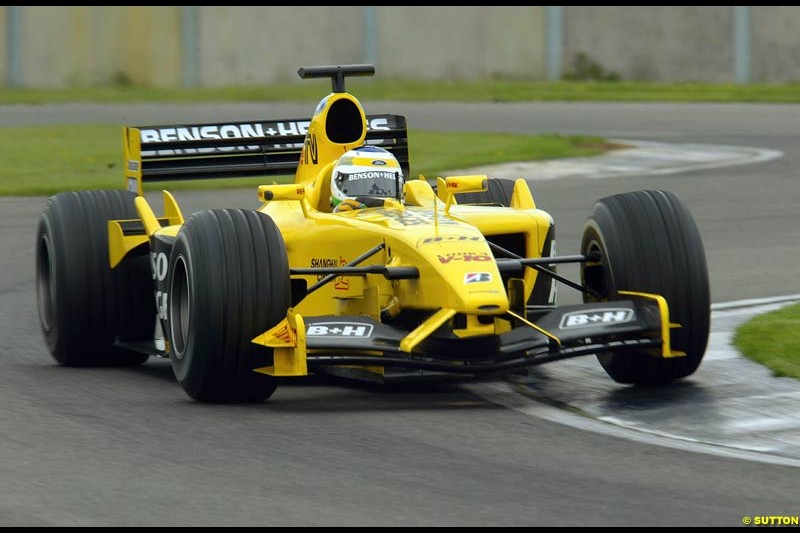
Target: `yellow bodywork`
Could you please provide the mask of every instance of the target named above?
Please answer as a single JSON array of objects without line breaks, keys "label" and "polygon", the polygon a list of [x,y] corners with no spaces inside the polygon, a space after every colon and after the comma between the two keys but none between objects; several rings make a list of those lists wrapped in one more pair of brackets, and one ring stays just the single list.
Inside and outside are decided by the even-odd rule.
[{"label": "yellow bodywork", "polygon": [[[491,323],[455,331],[460,336],[491,335],[508,330],[509,304],[506,289],[484,236],[513,233],[523,234],[529,257],[538,257],[552,222],[550,215],[537,209],[525,180],[516,180],[511,208],[457,206],[457,194],[486,190],[486,175],[454,176],[441,180],[438,189],[446,191],[441,201],[426,180],[408,180],[404,186],[404,203],[389,198],[382,207],[330,214],[330,178],[334,159],[356,145],[335,143],[325,137],[323,124],[329,105],[342,98],[356,99],[340,92],[324,99],[311,123],[294,185],[260,186],[259,197],[264,203],[259,209],[277,222],[285,241],[290,268],[334,267],[345,266],[363,252],[381,244],[386,245],[380,252],[359,265],[415,266],[419,271],[419,278],[390,281],[379,275],[341,276],[304,298],[291,312],[292,316],[338,315],[343,316],[363,315],[378,319],[381,309],[392,307],[395,314],[404,309],[427,310],[431,314],[402,340],[400,350],[408,352],[458,313],[470,316],[489,315],[497,318]],[[299,341],[299,332],[291,327],[292,320],[287,319],[253,341],[275,349],[277,363],[260,371],[275,375],[302,375],[305,350]],[[530,296],[537,274],[534,269],[525,269],[525,299]],[[301,276],[310,287],[319,280],[316,276]],[[317,164],[308,154],[313,149],[317,155]]]},{"label": "yellow bodywork", "polygon": [[671,349],[671,341],[670,328],[681,328],[680,324],[670,322],[669,317],[669,308],[666,299],[662,296],[657,294],[620,290],[618,294],[633,296],[655,301],[658,305],[659,313],[661,317],[661,336],[662,340],[661,357],[666,358],[682,357],[687,355],[685,352]]},{"label": "yellow bodywork", "polygon": [[[149,242],[150,237],[165,226],[174,228],[171,231],[183,224],[184,218],[175,198],[167,191],[163,191],[163,198],[165,214],[161,219],[157,219],[151,208],[142,195],[135,199],[135,205],[140,218],[126,221],[122,220],[108,220],[109,244],[109,260],[111,268],[116,267],[128,253],[139,246]],[[144,226],[146,234],[125,235],[122,226],[126,222],[141,222]]]}]

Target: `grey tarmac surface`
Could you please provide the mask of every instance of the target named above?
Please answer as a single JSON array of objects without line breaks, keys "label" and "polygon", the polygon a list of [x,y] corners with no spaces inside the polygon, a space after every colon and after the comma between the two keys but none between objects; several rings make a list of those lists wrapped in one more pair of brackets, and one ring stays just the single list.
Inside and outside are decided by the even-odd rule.
[{"label": "grey tarmac surface", "polygon": [[[797,515],[798,468],[674,449],[583,430],[508,409],[472,392],[491,383],[420,385],[388,389],[315,378],[283,384],[265,405],[211,406],[192,403],[174,381],[167,361],[153,360],[137,369],[67,369],[54,366],[39,335],[33,283],[33,235],[44,198],[4,198],[0,200],[0,328],[4,371],[0,376],[0,480],[0,525],[738,525],[745,515]],[[538,205],[555,215],[560,253],[575,253],[581,227],[594,199],[617,192],[648,188],[672,189],[690,206],[702,233],[710,268],[714,303],[798,293],[795,263],[800,254],[797,225],[798,107],[775,105],[547,104],[365,104],[368,111],[406,113],[413,129],[587,133],[617,138],[678,143],[735,145],[782,151],[785,156],[762,163],[673,174],[600,179],[572,178],[531,182]],[[314,106],[213,104],[208,106],[49,106],[0,108],[0,125],[75,121],[143,124],[302,117]],[[564,380],[559,393],[585,399],[590,388],[616,417],[637,409],[644,415],[702,422],[702,411],[723,405],[714,399],[736,394],[736,387],[719,388],[725,373],[713,358],[667,397],[611,384],[597,363],[587,358],[580,373],[608,383],[598,393],[589,379]],[[254,190],[219,193],[177,193],[186,213],[206,207],[257,206]],[[569,290],[560,290],[561,303],[569,303]],[[555,374],[559,362],[540,369]],[[613,411],[620,398],[632,401]]]}]

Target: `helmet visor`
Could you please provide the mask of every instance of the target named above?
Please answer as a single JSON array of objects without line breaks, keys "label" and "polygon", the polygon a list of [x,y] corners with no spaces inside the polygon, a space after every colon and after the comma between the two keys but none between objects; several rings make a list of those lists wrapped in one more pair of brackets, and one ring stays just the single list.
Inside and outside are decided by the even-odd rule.
[{"label": "helmet visor", "polygon": [[338,189],[345,195],[349,197],[368,196],[384,197],[385,198],[390,197],[400,199],[400,193],[402,185],[400,172],[387,170],[372,170],[368,171],[359,171],[350,173],[338,171],[336,178]]}]

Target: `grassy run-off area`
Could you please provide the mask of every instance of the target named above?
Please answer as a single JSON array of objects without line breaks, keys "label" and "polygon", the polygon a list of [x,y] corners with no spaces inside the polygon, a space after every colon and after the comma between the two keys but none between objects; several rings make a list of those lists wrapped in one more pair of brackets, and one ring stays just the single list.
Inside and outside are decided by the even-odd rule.
[{"label": "grassy run-off area", "polygon": [[770,368],[776,375],[796,378],[800,378],[800,304],[794,304],[775,311],[758,316],[746,323],[737,330],[734,339],[735,346],[743,353],[752,359]]},{"label": "grassy run-off area", "polygon": [[[124,188],[122,164],[122,140],[121,127],[110,125],[60,125],[56,126],[0,127],[0,195],[48,195],[61,191],[106,188]],[[586,136],[489,134],[479,133],[442,133],[411,130],[408,135],[412,166],[412,178],[421,173],[429,178],[449,169],[512,161],[521,161],[595,155],[604,151],[606,146],[602,138]],[[237,179],[158,183],[149,185],[153,190],[164,188],[174,190],[190,188],[248,187],[283,180],[272,178]]]}]

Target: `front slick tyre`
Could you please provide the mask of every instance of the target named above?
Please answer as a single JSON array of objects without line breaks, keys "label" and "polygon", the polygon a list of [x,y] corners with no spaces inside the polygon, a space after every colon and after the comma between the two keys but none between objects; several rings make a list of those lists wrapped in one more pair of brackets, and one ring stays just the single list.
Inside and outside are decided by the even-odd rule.
[{"label": "front slick tyre", "polygon": [[235,209],[200,211],[188,218],[178,234],[170,259],[168,309],[171,361],[176,378],[190,397],[199,401],[218,402],[248,402],[263,401],[274,392],[276,385],[274,378],[252,370],[272,364],[272,350],[250,342],[253,338],[275,325],[284,318],[291,301],[288,261],[282,236],[270,216],[255,211]]},{"label": "front slick tyre", "polygon": [[[626,298],[616,292],[622,290],[661,294],[668,302],[671,322],[681,326],[671,329],[671,349],[686,352],[685,357],[663,358],[644,351],[620,353],[611,352],[598,354],[598,359],[609,376],[617,382],[629,384],[662,384],[688,376],[698,368],[706,349],[710,318],[710,296],[706,260],[700,234],[689,211],[674,194],[666,191],[636,191],[608,197],[597,201],[585,225],[581,248],[583,254],[599,254],[599,261],[585,264],[581,271],[584,284],[601,294],[603,299]],[[584,301],[597,301],[585,295]]]}]

